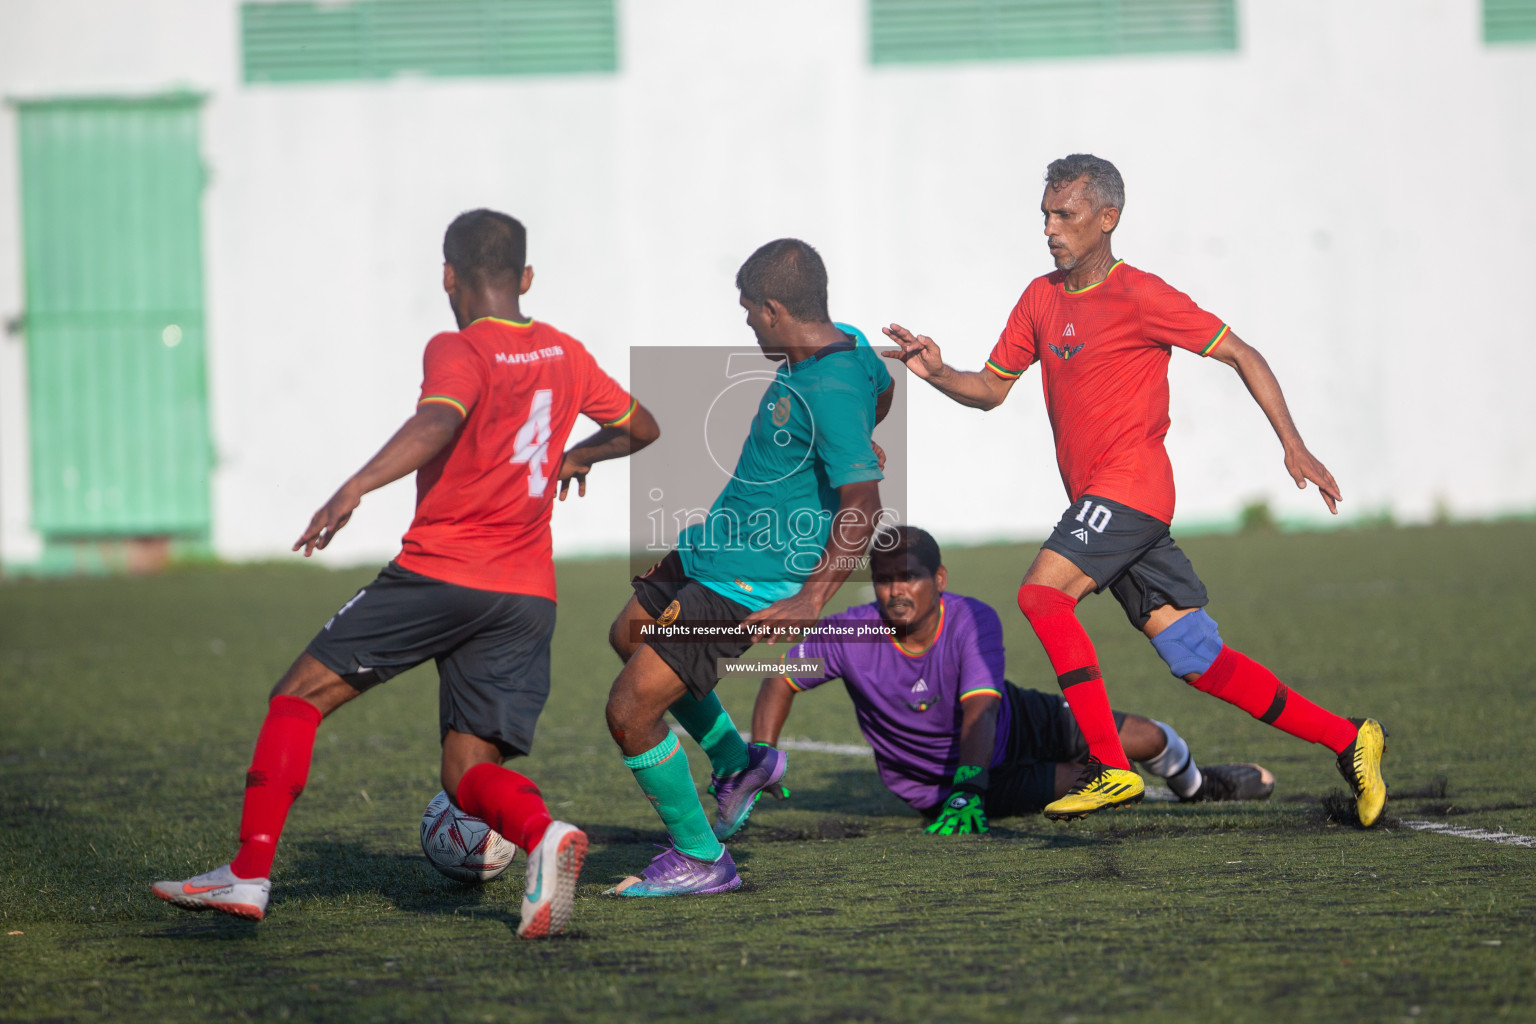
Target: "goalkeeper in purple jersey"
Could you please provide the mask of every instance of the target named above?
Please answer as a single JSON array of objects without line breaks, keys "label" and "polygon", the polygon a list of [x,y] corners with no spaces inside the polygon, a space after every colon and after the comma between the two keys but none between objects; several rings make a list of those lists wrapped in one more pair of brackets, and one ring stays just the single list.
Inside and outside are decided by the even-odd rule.
[{"label": "goalkeeper in purple jersey", "polygon": [[[980,600],[946,592],[947,575],[935,540],[922,529],[901,525],[877,538],[870,555],[876,601],[823,619],[815,631],[788,652],[788,661],[821,661],[821,672],[764,679],[754,709],[752,734],[756,742],[775,744],[797,694],[840,677],[854,704],[859,727],[872,748],[881,780],[894,794],[932,820],[927,831],[944,835],[987,831],[987,819],[1036,813],[1071,787],[1087,762],[1088,748],[1063,697],[1020,688],[1004,680],[1004,646],[997,612]],[[1197,766],[1185,741],[1168,725],[1144,717],[1115,712],[1116,725],[1127,755],[1184,801],[1265,799],[1273,789],[1274,776],[1256,764]]]}]

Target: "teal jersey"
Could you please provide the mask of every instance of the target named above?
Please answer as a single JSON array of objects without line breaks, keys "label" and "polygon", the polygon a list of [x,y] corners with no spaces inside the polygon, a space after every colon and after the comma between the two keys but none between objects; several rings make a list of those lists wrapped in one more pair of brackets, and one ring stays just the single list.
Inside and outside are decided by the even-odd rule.
[{"label": "teal jersey", "polygon": [[840,501],[837,488],[850,483],[883,479],[872,445],[877,399],[893,384],[883,361],[857,328],[836,324],[847,338],[798,363],[781,365],[762,397],[731,478],[714,503],[706,522],[692,524],[679,535],[677,549],[687,576],[754,611],[795,593],[820,560]]}]

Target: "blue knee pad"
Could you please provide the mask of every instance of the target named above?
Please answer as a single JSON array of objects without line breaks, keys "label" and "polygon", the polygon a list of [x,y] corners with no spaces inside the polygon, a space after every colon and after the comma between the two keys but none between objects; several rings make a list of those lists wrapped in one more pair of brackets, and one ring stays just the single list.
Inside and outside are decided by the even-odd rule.
[{"label": "blue knee pad", "polygon": [[1182,617],[1150,640],[1159,655],[1168,665],[1172,674],[1181,679],[1191,673],[1202,674],[1209,669],[1223,647],[1216,622],[1202,608]]}]

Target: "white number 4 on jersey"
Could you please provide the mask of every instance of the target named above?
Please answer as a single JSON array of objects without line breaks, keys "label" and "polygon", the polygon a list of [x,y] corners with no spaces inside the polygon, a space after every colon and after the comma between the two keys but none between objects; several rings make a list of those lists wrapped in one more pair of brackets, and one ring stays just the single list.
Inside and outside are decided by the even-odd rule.
[{"label": "white number 4 on jersey", "polygon": [[549,442],[551,437],[552,390],[545,389],[535,391],[529,416],[516,435],[513,454],[510,460],[511,464],[527,464],[529,495],[535,498],[542,498],[550,480],[547,466]]}]

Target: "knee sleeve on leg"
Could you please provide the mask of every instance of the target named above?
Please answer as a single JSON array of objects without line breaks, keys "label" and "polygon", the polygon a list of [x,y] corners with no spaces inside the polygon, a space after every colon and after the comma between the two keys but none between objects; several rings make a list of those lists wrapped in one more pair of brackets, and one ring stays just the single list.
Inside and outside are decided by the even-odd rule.
[{"label": "knee sleeve on leg", "polygon": [[1223,646],[1216,622],[1201,608],[1184,616],[1150,639],[1153,647],[1169,667],[1172,674],[1181,679],[1188,674],[1202,674],[1207,671],[1220,653]]}]

